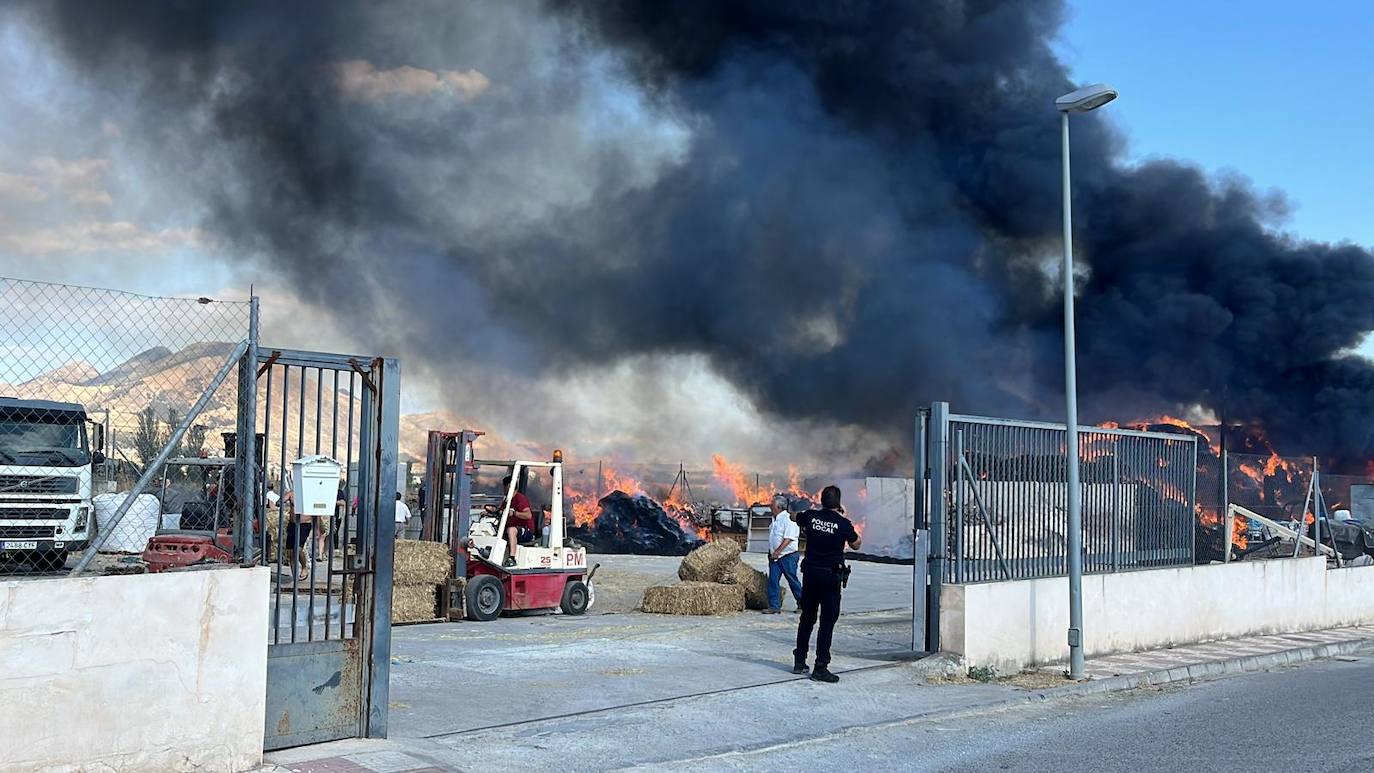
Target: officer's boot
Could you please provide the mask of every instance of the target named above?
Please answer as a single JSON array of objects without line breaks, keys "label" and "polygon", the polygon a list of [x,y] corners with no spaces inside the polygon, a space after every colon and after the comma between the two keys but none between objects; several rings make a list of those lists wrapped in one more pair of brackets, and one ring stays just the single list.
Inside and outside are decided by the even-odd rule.
[{"label": "officer's boot", "polygon": [[811,673],[810,679],[827,683],[838,683],[839,677],[828,670],[828,667],[818,665]]}]

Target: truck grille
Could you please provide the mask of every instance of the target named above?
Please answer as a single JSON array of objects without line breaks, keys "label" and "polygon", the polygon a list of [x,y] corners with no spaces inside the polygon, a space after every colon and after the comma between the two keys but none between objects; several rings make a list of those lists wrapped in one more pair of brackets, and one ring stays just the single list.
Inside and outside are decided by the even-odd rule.
[{"label": "truck grille", "polygon": [[79,478],[70,476],[38,476],[16,475],[0,475],[0,494],[77,494]]},{"label": "truck grille", "polygon": [[66,521],[71,511],[65,508],[52,509],[48,508],[0,508],[0,520],[49,520]]},{"label": "truck grille", "polygon": [[53,539],[55,532],[54,527],[30,526],[0,526],[0,540],[48,539]]}]

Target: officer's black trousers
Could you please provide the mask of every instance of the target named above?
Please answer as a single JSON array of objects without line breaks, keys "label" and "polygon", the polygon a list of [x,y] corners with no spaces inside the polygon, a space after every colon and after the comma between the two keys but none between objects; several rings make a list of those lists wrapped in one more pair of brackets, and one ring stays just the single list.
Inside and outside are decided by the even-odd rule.
[{"label": "officer's black trousers", "polygon": [[841,585],[837,574],[831,569],[810,569],[804,568],[802,574],[803,585],[796,647],[793,660],[798,663],[804,662],[808,654],[810,637],[817,620],[818,610],[820,623],[816,638],[816,652],[815,667],[820,668],[827,667],[831,660],[831,644],[834,626],[840,613],[841,599]]}]

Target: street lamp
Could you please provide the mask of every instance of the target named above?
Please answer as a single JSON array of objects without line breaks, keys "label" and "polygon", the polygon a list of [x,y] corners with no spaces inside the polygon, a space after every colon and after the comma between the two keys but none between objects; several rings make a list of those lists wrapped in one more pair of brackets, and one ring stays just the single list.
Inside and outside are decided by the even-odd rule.
[{"label": "street lamp", "polygon": [[1055,100],[1056,109],[1061,113],[1063,208],[1063,242],[1064,328],[1066,393],[1067,525],[1067,557],[1069,581],[1069,615],[1068,642],[1070,649],[1070,678],[1077,680],[1084,677],[1084,658],[1082,636],[1082,531],[1079,474],[1079,449],[1077,420],[1071,201],[1069,128],[1069,113],[1084,113],[1104,105],[1118,97],[1117,91],[1104,84],[1095,84],[1074,91]]}]

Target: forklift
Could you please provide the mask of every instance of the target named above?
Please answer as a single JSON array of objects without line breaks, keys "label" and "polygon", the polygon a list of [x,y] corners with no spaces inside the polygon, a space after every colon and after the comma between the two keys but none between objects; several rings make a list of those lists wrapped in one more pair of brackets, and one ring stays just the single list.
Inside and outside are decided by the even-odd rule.
[{"label": "forklift", "polygon": [[[476,459],[472,444],[484,432],[469,430],[450,432],[430,431],[424,492],[422,539],[447,543],[455,566],[448,593],[451,619],[464,615],[472,621],[493,621],[504,613],[537,610],[556,611],[569,615],[583,615],[594,602],[592,579],[597,567],[588,570],[586,548],[567,544],[562,482],[562,451],[555,451],[551,461],[501,461]],[[512,562],[505,561],[511,549],[506,536],[514,494],[525,490],[532,474],[549,475],[549,505],[542,509],[542,524],[537,510],[534,538],[516,545]],[[512,481],[500,496],[473,492],[473,478],[483,470],[509,475]]]}]

